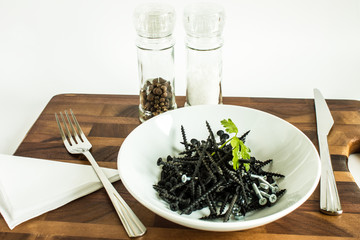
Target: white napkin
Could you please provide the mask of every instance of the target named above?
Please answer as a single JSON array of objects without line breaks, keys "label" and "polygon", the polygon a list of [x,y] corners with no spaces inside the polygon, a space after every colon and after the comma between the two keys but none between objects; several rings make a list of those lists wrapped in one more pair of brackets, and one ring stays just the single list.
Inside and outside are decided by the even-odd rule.
[{"label": "white napkin", "polygon": [[[19,224],[23,222],[64,205],[74,200],[97,190],[103,187],[92,167],[88,165],[75,164],[32,158],[20,157],[0,154],[0,211],[11,230]],[[119,180],[118,170],[106,168],[102,168],[104,172],[111,182]]]}]

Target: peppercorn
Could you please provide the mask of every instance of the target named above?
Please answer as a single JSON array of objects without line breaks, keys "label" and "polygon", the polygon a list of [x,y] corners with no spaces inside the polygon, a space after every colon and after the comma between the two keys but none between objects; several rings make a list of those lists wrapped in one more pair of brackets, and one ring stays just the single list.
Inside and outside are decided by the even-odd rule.
[{"label": "peppercorn", "polygon": [[154,99],[154,95],[151,93],[147,95],[146,100],[149,101],[153,101]]},{"label": "peppercorn", "polygon": [[156,95],[161,95],[163,93],[161,89],[162,88],[157,87],[153,89],[153,93]]}]

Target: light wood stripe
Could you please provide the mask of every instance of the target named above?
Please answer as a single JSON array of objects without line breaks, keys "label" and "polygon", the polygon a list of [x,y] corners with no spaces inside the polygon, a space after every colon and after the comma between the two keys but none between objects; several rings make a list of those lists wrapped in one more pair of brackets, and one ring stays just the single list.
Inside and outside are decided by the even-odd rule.
[{"label": "light wood stripe", "polygon": [[334,171],[334,176],[336,181],[345,182],[355,182],[355,181],[351,173],[350,172]]}]

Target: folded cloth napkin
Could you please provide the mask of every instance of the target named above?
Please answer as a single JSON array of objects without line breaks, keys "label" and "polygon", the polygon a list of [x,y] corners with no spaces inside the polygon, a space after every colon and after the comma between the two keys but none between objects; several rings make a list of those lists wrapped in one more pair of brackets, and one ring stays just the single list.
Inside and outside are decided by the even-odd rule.
[{"label": "folded cloth napkin", "polygon": [[[92,167],[88,165],[77,164],[31,158],[13,156],[0,154],[0,212],[11,229],[23,222],[64,205],[74,200],[97,190],[103,187]],[[102,168],[102,169],[111,182],[119,180],[118,171],[114,169]]]}]

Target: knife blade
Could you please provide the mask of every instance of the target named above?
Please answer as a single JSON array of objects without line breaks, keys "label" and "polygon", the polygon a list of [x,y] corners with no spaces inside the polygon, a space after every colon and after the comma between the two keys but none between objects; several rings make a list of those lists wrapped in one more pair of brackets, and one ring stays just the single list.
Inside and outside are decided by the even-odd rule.
[{"label": "knife blade", "polygon": [[317,129],[319,145],[321,164],[322,171],[321,169],[320,192],[320,211],[325,214],[330,215],[338,215],[342,214],[342,210],[333,171],[328,145],[327,138],[330,131],[334,123],[331,113],[325,100],[321,93],[318,89],[314,89],[314,98],[316,115]]}]

